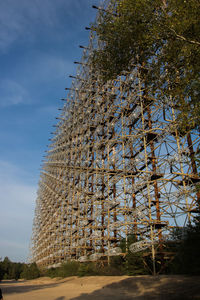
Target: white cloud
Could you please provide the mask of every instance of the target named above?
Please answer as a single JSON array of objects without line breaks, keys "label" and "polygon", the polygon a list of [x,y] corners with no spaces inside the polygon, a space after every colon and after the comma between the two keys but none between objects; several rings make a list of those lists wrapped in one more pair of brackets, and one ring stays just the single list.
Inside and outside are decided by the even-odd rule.
[{"label": "white cloud", "polygon": [[38,112],[43,115],[43,114],[48,115],[52,115],[53,117],[57,116],[55,115],[58,114],[58,106],[52,105],[48,105],[50,106],[45,106],[38,108]]},{"label": "white cloud", "polygon": [[27,183],[27,177],[31,175],[17,166],[7,162],[0,161],[0,188],[1,192],[0,199],[1,204],[0,217],[0,257],[8,256],[12,260],[25,260],[28,254],[28,245],[30,240],[31,234],[34,211],[35,202],[36,196],[36,191],[37,187],[33,185]]},{"label": "white cloud", "polygon": [[[75,67],[73,63],[60,57],[58,57],[40,52],[35,52],[31,57],[31,63],[29,64],[22,65],[20,70],[20,74],[16,80],[6,78],[1,80],[0,81],[0,107],[16,106],[21,104],[25,105],[33,103],[37,99],[33,99],[33,95],[30,91],[34,88],[35,90],[37,85],[40,86],[45,83],[49,83],[54,82],[59,79],[60,80],[64,80],[66,74],[73,74]],[[38,97],[39,91],[38,89],[36,98]],[[48,87],[51,88],[51,86]]]},{"label": "white cloud", "polygon": [[17,12],[15,15],[15,10],[13,6],[10,2],[11,1],[5,1],[1,3],[0,18],[0,25],[1,23],[0,31],[0,48],[1,50],[5,50],[11,43],[17,39],[20,33],[23,29],[23,23],[21,18],[19,14]]},{"label": "white cloud", "polygon": [[23,205],[23,208],[29,208],[31,203],[32,203],[33,197],[35,197],[35,187],[34,187],[21,183],[13,182],[15,181],[6,182],[2,181],[4,182],[0,182],[1,185],[2,183],[1,190],[1,197],[4,198],[5,204],[5,206],[9,206],[15,207],[16,205],[16,209],[13,211],[12,209],[8,214],[12,214],[19,210],[20,213],[21,207],[18,207]]},{"label": "white cloud", "polygon": [[24,103],[28,104],[27,103],[30,101],[28,92],[26,90],[24,87],[15,81],[8,79],[4,79],[0,81],[0,106],[4,106],[3,107],[7,106],[16,105]]},{"label": "white cloud", "polygon": [[[55,56],[45,53],[40,52],[35,54],[36,55],[32,58],[31,73],[31,80],[34,82],[39,81],[40,83],[43,82],[49,82],[56,79],[63,78],[65,74],[70,74],[74,69],[74,63],[56,56]],[[27,72],[28,75],[30,71],[31,70],[26,70],[23,72]],[[29,76],[27,76],[28,80]]]},{"label": "white cloud", "polygon": [[[30,1],[24,0],[7,0],[1,2],[0,19],[0,50],[5,51],[10,45],[21,37],[26,36],[26,41],[30,41],[34,40],[39,31],[46,29],[52,34],[53,30],[58,26],[62,26],[62,22],[60,19],[60,14],[64,11],[67,19],[69,16],[73,18],[77,17],[77,14],[84,13],[89,5],[91,1],[81,0],[56,0],[58,1],[50,0],[34,0]],[[68,30],[68,34],[71,32]],[[58,30],[56,34],[59,34]],[[77,23],[75,21],[74,25]],[[38,24],[40,26],[37,28]],[[65,31],[65,36],[67,33]]]},{"label": "white cloud", "polygon": [[[30,40],[34,39],[34,35],[35,27],[37,23],[41,23],[47,26],[53,26],[55,19],[55,13],[52,4],[54,3],[50,1],[44,1],[32,0],[34,1],[20,0],[17,1],[13,0],[9,0],[1,2],[0,19],[0,25],[1,23],[0,32],[0,50],[4,51],[16,40],[25,35]],[[46,3],[46,8],[44,7]]]},{"label": "white cloud", "polygon": [[15,247],[14,248],[24,249],[24,245],[23,245],[20,243],[12,242],[8,240],[4,240],[1,244],[2,246],[6,248],[7,247],[13,247],[11,248]]},{"label": "white cloud", "polygon": [[[29,246],[21,243],[13,242],[5,240],[4,240],[0,242],[1,251],[0,252],[0,259],[4,259],[5,256],[10,257],[8,258],[12,260],[10,261],[19,262],[25,262],[27,261],[26,257],[28,256],[28,250],[27,252],[28,247]],[[24,254],[25,252],[25,256]]]}]

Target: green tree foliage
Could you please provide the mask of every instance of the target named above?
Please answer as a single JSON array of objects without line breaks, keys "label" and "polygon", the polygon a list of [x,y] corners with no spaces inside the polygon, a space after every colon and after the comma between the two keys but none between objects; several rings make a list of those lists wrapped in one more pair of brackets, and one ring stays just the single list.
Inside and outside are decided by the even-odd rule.
[{"label": "green tree foliage", "polygon": [[12,279],[18,280],[20,277],[24,267],[24,264],[20,263],[12,263],[11,267],[10,276]]},{"label": "green tree foliage", "polygon": [[3,278],[4,274],[4,272],[1,259],[0,260],[0,282]]},{"label": "green tree foliage", "polygon": [[152,1],[148,0],[112,0],[114,9],[111,11],[100,11],[101,17],[100,23],[92,26],[102,44],[102,49],[94,51],[93,60],[94,67],[100,70],[101,77],[104,81],[115,78],[120,75],[125,71],[130,71],[137,65],[141,77],[150,96],[154,97],[160,100],[172,97],[179,111],[180,127],[184,133],[189,128],[195,128],[200,126],[200,106],[199,102],[200,86],[200,5],[199,0],[156,0]]},{"label": "green tree foliage", "polygon": [[[195,220],[194,224],[188,226],[185,231],[184,234],[182,242],[178,244],[176,257],[175,258],[172,262],[171,266],[170,264],[169,272],[182,274],[199,275],[200,275],[200,257],[199,253],[200,245],[200,215],[195,218]],[[176,239],[176,235],[175,233],[175,237]]]},{"label": "green tree foliage", "polygon": [[39,277],[40,277],[40,272],[36,264],[37,263],[33,263],[29,265],[26,264],[24,265],[23,270],[20,276],[21,278],[29,280],[31,279],[35,279]]},{"label": "green tree foliage", "polygon": [[35,263],[30,265],[28,265],[24,263],[17,263],[13,262],[7,257],[5,257],[3,261],[0,261],[0,280],[5,279],[13,279],[17,280],[20,278],[28,279],[32,279],[36,278],[40,276],[40,273]]},{"label": "green tree foliage", "polygon": [[4,277],[6,277],[6,279],[10,277],[9,276],[11,271],[11,267],[12,263],[8,257],[5,257],[2,263],[1,263],[4,274]]},{"label": "green tree foliage", "polygon": [[60,267],[48,269],[45,273],[45,275],[53,278],[56,277],[65,277],[74,276],[78,276],[78,272],[80,265],[80,263],[76,261],[68,261],[70,262],[63,263]]},{"label": "green tree foliage", "polygon": [[88,263],[81,263],[79,266],[78,270],[77,275],[81,277],[84,276],[91,276],[100,275],[97,265],[94,263],[90,262]]},{"label": "green tree foliage", "polygon": [[127,239],[122,239],[120,243],[120,246],[123,252],[127,252],[127,254],[124,258],[122,264],[122,269],[124,274],[128,275],[132,275],[148,274],[148,271],[144,264],[143,253],[145,252],[141,251],[136,253],[131,253],[129,249],[130,245],[133,243],[137,242],[137,240],[135,236],[131,234],[131,235],[128,236]]},{"label": "green tree foliage", "polygon": [[102,275],[106,276],[113,275],[121,275],[125,274],[121,271],[121,265],[119,265],[123,262],[119,259],[120,263],[116,266],[114,262],[114,258],[112,258],[112,261],[110,266],[109,266],[101,261],[99,262],[88,262],[82,263],[75,261],[68,262],[61,265],[60,267],[56,268],[52,268],[46,271],[45,275],[53,278],[54,277],[60,277],[81,276],[79,277],[86,276],[91,276]]}]

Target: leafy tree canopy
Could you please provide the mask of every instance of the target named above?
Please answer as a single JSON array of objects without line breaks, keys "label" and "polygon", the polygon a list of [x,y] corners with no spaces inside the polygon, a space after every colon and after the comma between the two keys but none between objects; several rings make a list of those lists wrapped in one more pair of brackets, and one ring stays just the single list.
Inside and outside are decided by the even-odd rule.
[{"label": "leafy tree canopy", "polygon": [[167,271],[168,273],[177,274],[177,273],[182,274],[199,275],[200,273],[200,258],[199,254],[200,240],[200,217],[199,213],[195,219],[194,218],[194,223],[189,225],[186,227],[184,232],[182,231],[183,235],[180,235],[181,231],[177,232],[179,231],[174,232],[174,239],[177,240],[177,237],[182,238],[182,242],[177,244],[176,245],[176,255],[169,268]]},{"label": "leafy tree canopy", "polygon": [[94,51],[93,58],[93,63],[96,68],[100,70],[100,74],[104,82],[115,78],[124,72],[132,70],[135,66],[139,67],[141,77],[150,94],[161,100],[172,96],[180,112],[179,118],[183,129],[200,127],[199,115],[200,111],[199,97],[200,91],[200,5],[199,0],[156,0],[152,1],[148,0],[110,0],[113,4],[112,9],[105,10],[100,10],[100,23],[94,24],[92,28],[96,33],[102,45],[98,50]]}]

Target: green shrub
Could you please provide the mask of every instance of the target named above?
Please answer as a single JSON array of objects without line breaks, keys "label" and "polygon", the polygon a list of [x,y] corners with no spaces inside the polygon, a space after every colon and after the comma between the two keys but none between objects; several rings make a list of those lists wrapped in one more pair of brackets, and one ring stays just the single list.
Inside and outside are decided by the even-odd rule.
[{"label": "green shrub", "polygon": [[10,261],[11,260],[7,257],[6,256],[2,262],[0,259],[0,280],[5,279],[13,279],[18,280],[20,277],[25,265],[24,263],[17,263]]},{"label": "green shrub", "polygon": [[5,280],[9,279],[9,277],[7,273],[5,273],[3,277],[4,281]]},{"label": "green shrub", "polygon": [[110,265],[106,265],[99,262],[88,262],[82,263],[74,261],[68,262],[62,265],[58,268],[52,268],[47,270],[44,275],[52,278],[57,277],[63,277],[63,278],[71,276],[81,276],[79,277],[88,276],[97,276],[95,275],[104,276],[119,276],[124,274],[123,271],[123,267],[121,263],[122,261],[120,257],[112,257],[111,260]]},{"label": "green shrub", "polygon": [[82,277],[83,276],[91,276],[98,275],[98,270],[95,264],[96,263],[89,262],[87,263],[82,263],[79,265],[78,272],[78,276]]},{"label": "green shrub", "polygon": [[47,270],[44,272],[44,275],[51,278],[59,277],[58,272],[58,268],[51,268]]},{"label": "green shrub", "polygon": [[69,261],[62,265],[60,269],[60,273],[61,277],[76,276],[78,275],[78,271],[80,264],[79,262],[75,261]]},{"label": "green shrub", "polygon": [[141,252],[136,253],[132,253],[129,251],[125,258],[125,260],[123,264],[125,274],[128,275],[132,276],[137,275],[141,275],[148,274],[148,272],[144,264],[143,257],[143,253]]},{"label": "green shrub", "polygon": [[[101,264],[98,262],[92,262],[80,263],[80,264],[77,275],[82,277],[83,276],[116,276],[123,275],[122,269],[120,265],[116,266],[114,262],[115,260],[113,256],[110,263],[110,265],[105,264]],[[118,259],[120,257],[117,257],[117,261]]]},{"label": "green shrub", "polygon": [[74,276],[78,276],[78,270],[80,266],[80,263],[75,261],[70,261],[63,264],[60,267],[56,268],[52,268],[47,270],[46,271],[44,275],[52,278],[57,277],[65,277]]},{"label": "green shrub", "polygon": [[23,272],[22,272],[20,277],[24,279],[30,280],[31,279],[35,279],[39,277],[40,277],[40,272],[36,264],[37,263],[33,263],[29,265],[24,265]]},{"label": "green shrub", "polygon": [[186,229],[181,242],[177,243],[176,252],[175,258],[174,259],[169,266],[169,272],[173,274],[183,274],[196,275],[200,275],[200,257],[199,253],[200,245],[200,215],[198,214],[194,221],[193,225],[188,225]]}]

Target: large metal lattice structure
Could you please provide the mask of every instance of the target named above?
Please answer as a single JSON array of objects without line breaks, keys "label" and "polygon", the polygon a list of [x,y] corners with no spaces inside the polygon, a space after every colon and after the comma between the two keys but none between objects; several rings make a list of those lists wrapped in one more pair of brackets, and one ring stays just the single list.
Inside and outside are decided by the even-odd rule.
[{"label": "large metal lattice structure", "polygon": [[[144,92],[144,84],[140,75],[140,66],[130,66],[130,72],[125,72],[115,80],[111,80],[103,84],[97,71],[93,67],[91,56],[92,51],[101,47],[95,32],[91,31],[88,47],[83,47],[83,55],[78,67],[77,74],[67,95],[53,136],[42,167],[35,212],[32,240],[32,260],[42,267],[56,267],[62,262],[74,259],[80,261],[94,261],[116,255],[122,254],[118,242],[123,239],[127,240],[129,234],[134,235],[136,240],[129,249],[134,252],[146,248],[156,253],[156,247],[162,247],[163,242],[174,227],[183,227],[191,221],[198,207],[200,196],[195,189],[195,185],[199,180],[195,158],[195,152],[199,143],[199,134],[195,131],[180,135],[176,123],[176,109],[170,96],[163,101],[149,97]],[[112,9],[107,2],[103,8]],[[96,22],[102,18],[98,14]]]}]

